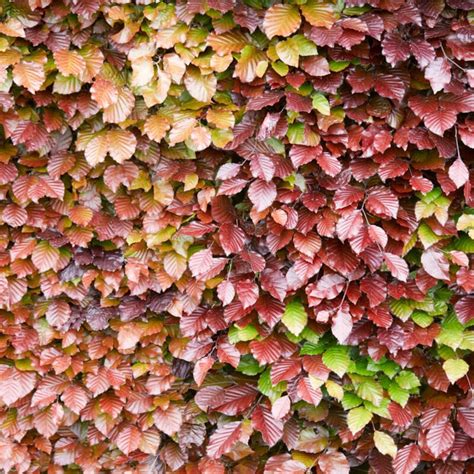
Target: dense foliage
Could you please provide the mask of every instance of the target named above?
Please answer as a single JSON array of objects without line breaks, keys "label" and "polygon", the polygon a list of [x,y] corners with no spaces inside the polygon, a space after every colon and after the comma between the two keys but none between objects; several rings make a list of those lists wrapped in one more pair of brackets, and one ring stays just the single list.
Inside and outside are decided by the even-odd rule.
[{"label": "dense foliage", "polygon": [[265,0],[197,0],[172,2],[87,0],[2,0],[0,30],[0,333],[0,467],[7,472],[127,472],[341,474],[351,471],[406,474],[413,471],[460,474],[474,470],[473,330],[474,312],[474,174],[469,175],[474,145],[474,73],[467,62],[473,60],[474,21],[469,0],[293,0],[282,3]]}]

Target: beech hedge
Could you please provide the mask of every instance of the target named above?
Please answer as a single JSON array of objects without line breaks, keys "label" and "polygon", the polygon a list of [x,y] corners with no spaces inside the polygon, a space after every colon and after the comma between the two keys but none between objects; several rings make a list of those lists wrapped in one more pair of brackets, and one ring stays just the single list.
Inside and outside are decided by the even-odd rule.
[{"label": "beech hedge", "polygon": [[0,468],[7,473],[222,473],[341,474],[355,472],[408,474],[413,471],[445,474],[474,472],[474,356],[474,190],[473,154],[474,142],[474,49],[474,8],[470,0],[200,0],[168,2],[148,0],[0,0]]}]

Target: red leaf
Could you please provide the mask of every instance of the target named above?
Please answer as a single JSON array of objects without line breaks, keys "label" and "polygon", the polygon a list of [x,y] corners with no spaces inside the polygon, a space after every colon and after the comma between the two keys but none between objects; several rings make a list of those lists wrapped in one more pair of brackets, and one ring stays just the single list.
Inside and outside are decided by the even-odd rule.
[{"label": "red leaf", "polygon": [[210,356],[203,358],[196,362],[193,372],[193,376],[196,383],[199,387],[202,384],[207,374],[214,364],[215,362],[214,358]]},{"label": "red leaf", "polygon": [[460,407],[457,412],[457,420],[464,432],[474,439],[474,408],[466,407]]},{"label": "red leaf", "polygon": [[190,257],[189,262],[189,267],[191,271],[193,276],[197,276],[208,271],[213,261],[212,253],[210,249],[205,249],[195,253]]},{"label": "red leaf", "polygon": [[250,280],[245,280],[243,281],[239,281],[236,288],[237,294],[240,301],[244,309],[253,306],[257,301],[259,294],[259,289],[256,283]]},{"label": "red leaf", "polygon": [[273,386],[282,381],[287,381],[292,379],[298,375],[301,371],[301,363],[299,360],[291,359],[281,360],[273,364],[271,370],[270,375]]},{"label": "red leaf", "polygon": [[335,209],[341,209],[356,203],[360,202],[364,197],[364,191],[361,189],[350,185],[346,185],[338,188],[335,193],[334,198]]},{"label": "red leaf", "polygon": [[249,345],[251,352],[257,361],[262,365],[266,364],[270,364],[277,361],[280,357],[282,353],[282,349],[280,344],[277,339],[272,337],[268,337],[260,341],[251,341]]},{"label": "red leaf", "polygon": [[394,254],[388,252],[384,252],[384,260],[389,270],[394,277],[402,281],[407,281],[409,270],[408,266],[405,260],[398,256]]},{"label": "red leaf", "polygon": [[253,176],[261,179],[267,181],[271,181],[275,174],[275,166],[273,161],[268,155],[258,153],[251,161],[250,164],[250,168]]},{"label": "red leaf", "polygon": [[242,430],[242,423],[238,421],[227,423],[220,427],[210,436],[207,448],[207,455],[212,459],[219,459],[224,454],[229,451],[240,438]]},{"label": "red leaf", "polygon": [[435,51],[433,47],[425,40],[418,38],[410,41],[410,49],[412,54],[416,59],[421,68],[423,69],[432,62],[435,58]]},{"label": "red leaf", "polygon": [[461,159],[462,158],[458,157],[449,168],[448,173],[449,177],[455,184],[458,189],[465,184],[469,179],[469,171],[467,167]]},{"label": "red leaf", "polygon": [[339,310],[334,318],[333,316],[331,331],[338,341],[342,344],[345,342],[352,331],[353,324],[351,315],[349,313],[342,310]]},{"label": "red leaf", "polygon": [[286,296],[287,292],[287,282],[284,276],[280,271],[276,270],[277,271],[268,269],[263,272],[261,276],[261,283],[262,289],[270,293],[273,297],[279,299],[277,300],[283,301]]},{"label": "red leaf", "polygon": [[248,196],[250,200],[254,205],[257,211],[260,212],[266,209],[272,205],[275,200],[277,196],[277,192],[276,185],[272,181],[268,182],[261,180],[256,179],[250,186],[248,190]]},{"label": "red leaf", "polygon": [[474,295],[470,295],[461,298],[457,302],[454,307],[456,315],[459,321],[464,324],[468,324],[472,320],[474,319]]},{"label": "red leaf", "polygon": [[344,454],[340,452],[334,451],[330,451],[318,457],[318,466],[323,474],[349,474],[350,470],[350,466],[348,461]]},{"label": "red leaf", "polygon": [[396,456],[393,462],[393,467],[395,474],[409,474],[415,470],[421,459],[421,455],[420,450],[416,444],[412,443],[404,447],[398,451]]},{"label": "red leaf", "polygon": [[364,224],[364,221],[362,213],[360,210],[355,210],[351,212],[346,214],[338,220],[336,227],[336,231],[339,238],[343,242],[347,239],[351,239],[357,236],[361,231]]},{"label": "red leaf", "polygon": [[450,64],[446,58],[442,57],[439,57],[429,63],[425,70],[425,78],[429,80],[434,93],[441,91],[446,85],[450,83],[451,79],[451,68]]},{"label": "red leaf", "polygon": [[447,453],[453,445],[454,439],[454,431],[452,426],[450,422],[446,419],[438,424],[437,424],[430,429],[427,434],[427,444],[434,457],[438,458],[442,455]]},{"label": "red leaf", "polygon": [[427,114],[424,118],[424,122],[426,127],[432,132],[437,135],[442,136],[446,130],[450,129],[456,122],[457,115],[456,111],[452,110],[438,110]]},{"label": "red leaf", "polygon": [[264,442],[270,447],[275,445],[281,438],[283,434],[283,423],[281,420],[274,418],[272,414],[266,406],[261,405],[257,406],[252,415],[252,426],[261,433]]},{"label": "red leaf", "polygon": [[333,177],[337,175],[341,172],[342,166],[340,162],[335,157],[330,154],[326,152],[316,156],[316,160],[318,164],[326,174]]},{"label": "red leaf", "polygon": [[391,217],[396,218],[398,213],[399,203],[397,198],[390,189],[382,187],[375,187],[370,190],[365,205],[368,211],[375,215],[385,218]]},{"label": "red leaf", "polygon": [[245,385],[231,387],[225,390],[223,402],[214,407],[215,410],[230,416],[234,416],[241,413],[250,407],[256,397],[257,392],[252,386]]},{"label": "red leaf", "polygon": [[296,249],[308,257],[313,258],[318,251],[320,250],[321,246],[321,239],[316,232],[310,232],[305,235],[296,232],[293,238],[293,242]]},{"label": "red leaf", "polygon": [[19,371],[15,368],[8,368],[0,373],[0,397],[8,407],[31,392],[36,384],[36,374],[33,372],[27,372]]},{"label": "red leaf", "polygon": [[136,426],[129,424],[121,428],[116,440],[116,443],[119,449],[126,455],[138,449],[140,443],[141,437],[141,432]]},{"label": "red leaf", "polygon": [[289,397],[287,396],[283,396],[278,399],[273,403],[271,412],[273,417],[274,418],[278,420],[279,420],[285,417],[289,412],[291,408],[291,401]]},{"label": "red leaf", "polygon": [[318,387],[317,389],[313,388],[308,377],[304,377],[299,380],[297,386],[297,393],[299,397],[308,403],[317,406],[321,402],[323,395],[320,389]]},{"label": "red leaf", "polygon": [[404,61],[409,58],[410,54],[409,43],[404,41],[398,32],[395,31],[391,33],[386,33],[383,41],[382,42],[382,50],[387,62],[394,66],[400,61]]},{"label": "red leaf", "polygon": [[234,298],[235,294],[235,290],[234,286],[231,282],[230,280],[224,280],[218,285],[217,289],[217,293],[219,298],[222,302],[224,307],[225,306],[231,303]]},{"label": "red leaf", "polygon": [[378,275],[371,275],[361,280],[360,284],[360,288],[366,295],[368,299],[371,308],[378,306],[385,301],[387,294],[387,283],[383,278]]},{"label": "red leaf", "polygon": [[220,243],[226,255],[230,255],[232,253],[237,253],[241,251],[244,245],[245,241],[245,234],[240,228],[233,224],[225,223],[220,226],[218,235]]},{"label": "red leaf", "polygon": [[450,280],[449,267],[449,262],[442,252],[432,247],[431,247],[423,253],[421,257],[421,262],[423,267],[426,272],[434,278],[442,280]]},{"label": "red leaf", "polygon": [[272,298],[268,295],[261,295],[257,303],[256,308],[260,319],[262,320],[272,328],[279,322],[283,314],[285,307],[281,302]]}]

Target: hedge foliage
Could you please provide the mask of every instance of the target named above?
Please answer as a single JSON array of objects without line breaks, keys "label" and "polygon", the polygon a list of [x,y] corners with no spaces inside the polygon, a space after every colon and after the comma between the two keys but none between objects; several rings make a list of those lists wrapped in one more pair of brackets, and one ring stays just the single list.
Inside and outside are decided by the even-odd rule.
[{"label": "hedge foliage", "polygon": [[413,471],[455,474],[474,471],[473,331],[474,311],[474,174],[470,172],[474,139],[473,49],[474,17],[470,0],[289,0],[196,0],[175,2],[87,0],[1,0],[0,5],[0,449],[0,466],[5,472],[54,473],[306,473],[340,474],[358,472],[407,474]]}]

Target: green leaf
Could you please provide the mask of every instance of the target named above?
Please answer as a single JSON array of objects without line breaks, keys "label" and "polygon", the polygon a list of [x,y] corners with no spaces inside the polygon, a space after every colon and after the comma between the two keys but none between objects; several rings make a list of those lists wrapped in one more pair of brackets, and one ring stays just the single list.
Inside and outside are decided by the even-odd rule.
[{"label": "green leaf", "polygon": [[318,51],[316,46],[314,42],[310,40],[303,35],[297,34],[291,38],[295,43],[297,45],[300,56],[311,56],[316,55]]},{"label": "green leaf", "polygon": [[291,144],[310,146],[316,146],[320,143],[320,138],[318,134],[313,131],[309,127],[305,127],[305,124],[301,122],[296,122],[288,126],[287,135],[288,139]]},{"label": "green leaf", "polygon": [[257,330],[253,325],[249,324],[243,328],[239,328],[238,326],[232,326],[229,330],[228,336],[230,343],[234,344],[241,341],[249,341],[255,339],[259,334]]},{"label": "green leaf", "polygon": [[330,71],[335,72],[339,72],[343,70],[349,66],[350,65],[350,61],[329,61],[329,67]]},{"label": "green leaf", "polygon": [[392,437],[386,433],[379,431],[374,431],[373,439],[375,446],[380,453],[384,455],[388,455],[394,458],[397,452],[397,448],[395,443]]},{"label": "green leaf", "polygon": [[285,391],[287,387],[287,383],[283,381],[278,383],[277,385],[273,386],[271,382],[270,371],[270,367],[266,370],[260,375],[258,383],[258,388],[261,393],[266,396],[270,399],[272,403],[276,400],[281,397],[281,394]]},{"label": "green leaf", "polygon": [[300,351],[300,355],[319,355],[323,353],[325,349],[326,345],[323,341],[318,342],[320,343],[316,343],[308,342],[304,344]]},{"label": "green leaf", "polygon": [[351,392],[345,392],[343,398],[341,402],[343,407],[346,411],[352,408],[354,408],[362,404],[362,399],[355,394]]},{"label": "green leaf", "polygon": [[452,385],[458,380],[463,377],[467,374],[469,370],[469,366],[464,360],[460,359],[449,359],[443,363],[443,368]]},{"label": "green leaf", "polygon": [[410,300],[404,299],[399,299],[397,300],[391,300],[389,304],[391,312],[403,321],[407,321],[411,315],[413,311],[413,304]]},{"label": "green leaf", "polygon": [[429,247],[443,239],[433,232],[431,228],[425,223],[422,223],[418,229],[418,236],[425,249],[429,248]]},{"label": "green leaf", "polygon": [[433,321],[433,316],[421,311],[414,311],[411,317],[413,321],[419,326],[423,328],[428,328],[426,327],[430,326]]},{"label": "green leaf", "polygon": [[276,61],[271,63],[271,65],[275,72],[281,76],[283,76],[282,77],[287,75],[289,71],[289,66],[281,61]]},{"label": "green leaf", "polygon": [[241,357],[237,370],[238,371],[246,375],[253,376],[263,371],[265,367],[261,367],[256,359],[250,354],[246,354]]},{"label": "green leaf", "polygon": [[385,398],[381,401],[379,406],[377,406],[372,403],[368,401],[364,401],[364,407],[372,413],[373,413],[383,418],[391,419],[390,418],[390,412],[388,411],[388,407],[391,401],[387,398]]},{"label": "green leaf", "polygon": [[397,383],[393,382],[389,385],[388,390],[388,392],[391,399],[396,402],[403,407],[405,406],[408,401],[410,396],[409,392],[401,388]]},{"label": "green leaf", "polygon": [[328,99],[322,94],[320,93],[315,93],[312,97],[312,107],[318,111],[323,115],[329,116],[330,114],[330,107]]},{"label": "green leaf", "polygon": [[357,395],[363,399],[369,401],[375,405],[375,406],[379,406],[383,398],[383,390],[381,386],[376,381],[372,380],[368,380],[361,383],[357,386],[356,391]]},{"label": "green leaf", "polygon": [[398,385],[403,389],[409,390],[420,386],[421,384],[417,376],[411,371],[403,370],[395,379]]},{"label": "green leaf", "polygon": [[372,420],[373,414],[366,409],[362,407],[358,407],[350,410],[347,417],[347,422],[350,430],[352,434],[358,433],[361,430]]},{"label": "green leaf", "polygon": [[348,368],[350,363],[350,359],[348,354],[348,350],[346,346],[338,346],[340,345],[331,347],[324,353],[322,358],[325,365],[331,370],[341,377],[345,374]]},{"label": "green leaf", "polygon": [[287,304],[281,321],[287,328],[290,332],[298,336],[302,332],[305,327],[307,323],[308,317],[305,308],[301,302],[297,300],[293,300]]}]

